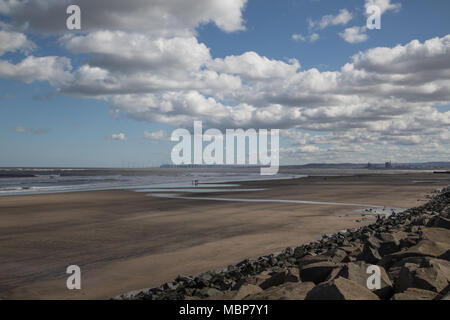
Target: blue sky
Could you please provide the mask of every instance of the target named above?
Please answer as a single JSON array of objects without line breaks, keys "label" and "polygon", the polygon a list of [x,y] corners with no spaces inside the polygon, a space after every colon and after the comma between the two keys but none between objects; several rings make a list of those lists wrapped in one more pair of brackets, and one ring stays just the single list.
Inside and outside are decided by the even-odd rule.
[{"label": "blue sky", "polygon": [[[35,2],[36,12],[27,16],[26,6],[0,12],[1,29],[10,43],[23,34],[28,41],[9,47],[5,44],[0,61],[9,63],[0,66],[0,166],[125,167],[157,166],[169,162],[172,143],[165,138],[148,138],[149,134],[159,132],[169,134],[177,127],[188,127],[193,120],[209,121],[208,127],[232,127],[278,128],[285,130],[281,144],[284,150],[282,164],[294,163],[354,161],[359,162],[381,162],[389,159],[413,161],[448,160],[449,79],[420,68],[407,78],[408,69],[388,73],[367,51],[379,47],[404,46],[417,39],[422,47],[428,39],[438,38],[445,51],[433,52],[429,55],[409,54],[415,47],[386,61],[387,68],[395,62],[409,66],[427,62],[442,64],[442,70],[449,70],[449,41],[443,40],[450,30],[450,1],[380,1],[396,7],[382,13],[381,30],[364,30],[367,40],[351,43],[339,34],[352,27],[365,27],[365,0],[337,1],[252,1],[236,0],[236,6],[229,9],[210,3],[211,17],[195,17],[195,12],[186,17],[177,15],[176,1],[164,8],[173,19],[158,26],[140,26],[128,21],[139,20],[134,12],[124,13],[124,24],[87,21],[88,27],[76,33],[57,26],[42,26],[42,19],[53,19],[38,1],[29,0],[28,6]],[[117,45],[117,57],[105,47],[95,47],[102,31],[133,36],[148,38],[141,50],[149,50],[147,46],[152,41],[176,39],[190,39],[186,52],[168,51],[169,61],[144,57],[152,66],[144,73],[139,73],[141,66],[132,69],[129,62],[122,64],[124,44]],[[340,69],[358,52],[362,53],[362,71],[374,74],[363,80],[355,73],[342,90],[345,94],[327,88],[335,83],[334,76],[345,78]],[[72,68],[61,72],[59,63],[50,66],[57,71],[50,71],[38,63],[28,70],[29,65],[7,71],[29,56],[66,58]],[[128,86],[110,89],[106,78],[79,89],[80,80],[104,71],[113,79],[133,79]],[[220,78],[217,85],[184,88],[185,84],[206,76],[204,70],[232,77],[228,80]],[[336,17],[344,8],[351,16],[351,21],[310,28],[307,21],[319,21],[326,15]],[[429,91],[415,97],[423,106],[410,99],[415,90],[405,91],[409,83],[441,92],[439,98],[431,99]],[[234,112],[234,106],[251,109],[248,122],[243,122]],[[249,52],[256,52],[249,65],[262,70],[258,75],[248,74],[248,63],[242,57]],[[95,10],[80,0],[83,18]],[[194,65],[199,58],[199,67],[194,70],[183,60],[187,55]],[[317,68],[317,73],[300,78],[298,73]],[[199,107],[186,103],[189,97],[206,105]],[[221,108],[216,121],[213,106],[218,104]],[[290,59],[296,59],[301,66],[295,71]],[[142,84],[142,78],[147,79],[157,77],[151,84]],[[275,113],[266,119],[258,110]],[[314,42],[307,39],[313,32],[319,36]],[[293,40],[293,34],[301,35],[306,40]],[[399,75],[406,78],[401,86],[397,83]],[[227,61],[227,57],[241,57],[234,62]],[[205,51],[203,46],[209,49],[209,57],[203,58]],[[113,139],[122,132],[126,139]],[[371,90],[384,93],[380,99]],[[168,82],[176,83],[175,88],[167,88]],[[375,78],[385,80],[366,85]],[[327,98],[317,102],[322,92]],[[349,92],[347,85],[360,92]],[[280,79],[271,79],[272,71]],[[392,91],[386,92],[386,82]],[[431,116],[425,120],[422,112]],[[33,43],[32,51],[26,43]],[[96,92],[87,94],[86,88]],[[424,143],[431,148],[424,151]],[[280,121],[269,121],[280,116]],[[186,64],[187,70],[178,70]],[[417,85],[414,80],[422,77]],[[396,55],[393,49],[388,54]],[[401,156],[406,152],[409,158]]]},{"label": "blue sky", "polygon": [[305,68],[328,66],[326,70],[334,70],[349,62],[349,58],[360,50],[364,50],[378,46],[394,46],[398,44],[403,44],[415,39],[422,41],[438,36],[444,36],[450,32],[450,3],[446,1],[437,1],[429,2],[420,0],[402,1],[396,1],[402,4],[402,9],[395,13],[387,12],[382,17],[382,29],[369,32],[370,40],[357,44],[348,44],[339,37],[337,32],[344,30],[342,26],[330,27],[320,32],[321,40],[313,43],[298,43],[291,40],[291,35],[297,33],[308,35],[308,19],[318,20],[323,16],[329,14],[336,14],[340,9],[345,8],[354,13],[355,17],[350,25],[363,25],[367,22],[364,13],[363,1],[359,0],[335,1],[249,1],[244,14],[247,31],[228,34],[223,32],[212,24],[199,28],[199,40],[209,46],[214,57],[241,54],[247,51],[255,51],[261,54],[274,59],[297,58]]}]

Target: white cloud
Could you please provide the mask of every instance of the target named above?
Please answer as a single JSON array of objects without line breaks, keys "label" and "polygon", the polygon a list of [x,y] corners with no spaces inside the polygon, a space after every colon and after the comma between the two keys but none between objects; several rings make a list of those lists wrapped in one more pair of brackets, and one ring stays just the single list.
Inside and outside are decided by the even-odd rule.
[{"label": "white cloud", "polygon": [[243,125],[247,125],[252,119],[252,112],[256,109],[245,104],[237,105],[233,107],[224,104],[211,97],[207,98],[198,91],[190,91],[182,92],[169,92],[162,94],[144,94],[122,95],[114,97],[112,108],[116,110],[122,110],[128,113],[132,117],[139,120],[167,123],[174,125],[192,125],[192,119],[203,120],[206,125],[210,125],[216,127],[230,127]]},{"label": "white cloud", "polygon": [[25,35],[21,33],[8,31],[0,30],[0,57],[7,52],[12,52],[20,50],[25,53],[29,52],[36,46],[33,42],[27,39]]},{"label": "white cloud", "polygon": [[320,151],[321,149],[318,147],[314,145],[308,145],[300,147],[298,151],[305,153],[315,153]]},{"label": "white cloud", "polygon": [[[441,38],[436,37],[428,40],[422,43],[416,39],[405,45],[398,45],[392,48],[384,47],[379,47],[371,49],[363,53],[356,54],[353,58],[354,64],[356,68],[372,72],[396,74],[408,74],[414,72],[419,72],[424,73],[432,72],[434,79],[441,78],[448,78],[448,74],[446,73],[447,67],[450,62],[450,34],[445,37]],[[442,74],[439,70],[443,70]]]},{"label": "white cloud", "polygon": [[47,81],[57,87],[69,82],[72,78],[71,71],[72,67],[69,59],[64,57],[55,57],[55,56],[39,57],[29,56],[17,64],[13,64],[7,61],[0,60],[0,76],[9,79],[22,81],[26,83],[31,83],[35,81]]},{"label": "white cloud", "polygon": [[[0,60],[0,77],[28,82],[49,81],[60,93],[102,99],[110,102],[113,115],[125,114],[135,120],[165,123],[178,126],[191,126],[193,120],[203,120],[205,127],[228,128],[236,127],[289,129],[296,132],[288,137],[294,146],[286,151],[293,157],[306,154],[305,159],[338,160],[349,158],[355,160],[389,152],[425,157],[422,150],[408,149],[424,146],[431,152],[449,155],[449,139],[450,112],[438,112],[434,106],[450,104],[450,35],[421,42],[417,40],[390,48],[379,47],[355,54],[349,62],[337,70],[321,72],[315,68],[301,69],[300,62],[294,59],[276,60],[251,52],[217,58],[212,57],[209,48],[195,38],[195,27],[207,21],[213,21],[227,31],[243,29],[241,1],[197,1],[193,7],[204,4],[206,12],[187,8],[191,0],[178,7],[180,11],[175,10],[172,3],[153,1],[153,6],[136,1],[128,3],[113,1],[104,14],[98,10],[108,6],[102,2],[96,9],[93,1],[85,4],[101,17],[93,26],[88,26],[87,33],[62,37],[60,43],[74,54],[87,54],[82,65],[72,71],[70,59],[63,57],[28,57],[16,64]],[[28,0],[29,6],[11,7],[14,2],[0,2],[0,12],[10,12],[15,24],[30,21],[31,30],[59,32],[52,21],[38,21],[37,17],[45,15],[38,10],[51,11],[51,7],[42,9],[44,2]],[[345,40],[353,43],[367,40],[364,27],[347,28],[341,35]],[[347,24],[343,14],[320,20],[315,28]],[[163,13],[154,21],[141,20],[149,11]],[[293,40],[310,41],[317,38],[313,33],[308,36],[294,35]],[[160,139],[165,137],[163,132],[146,133],[144,137]],[[23,40],[5,50],[22,50]],[[119,133],[107,138],[125,140],[125,134]],[[149,32],[143,30],[153,23],[160,24]],[[104,19],[111,16],[114,25]],[[394,10],[391,3],[385,10]],[[131,13],[136,14],[136,22]]]},{"label": "white cloud", "polygon": [[380,9],[381,14],[385,13],[387,11],[392,11],[396,12],[400,10],[401,6],[401,3],[397,2],[398,3],[391,3],[391,0],[366,0],[365,3],[365,7],[366,9],[370,6],[374,5],[379,7]]},{"label": "white cloud", "polygon": [[343,32],[339,33],[340,37],[342,37],[346,42],[351,43],[358,43],[366,41],[369,37],[366,33],[366,27],[365,27],[353,26],[355,27],[347,28]]},{"label": "white cloud", "polygon": [[319,34],[315,33],[312,33],[309,37],[310,42],[314,42],[318,40],[319,38]]},{"label": "white cloud", "polygon": [[350,21],[352,20],[352,14],[346,9],[341,9],[338,14],[334,15],[327,15],[323,16],[320,20],[317,21],[309,20],[308,24],[310,29],[324,29],[329,26],[344,25],[345,25]]},{"label": "white cloud", "polygon": [[[102,31],[91,33],[85,36],[65,36],[60,41],[71,51],[75,53],[88,53],[93,57],[75,73],[72,85],[64,88],[65,92],[86,95],[94,95],[116,93],[145,93],[172,90],[201,90],[206,93],[212,92],[216,93],[221,92],[226,93],[240,88],[242,82],[239,77],[205,68],[207,64],[213,63],[219,65],[219,61],[213,62],[208,49],[204,44],[199,43],[195,37],[153,38],[146,35],[131,33]],[[249,64],[251,59],[247,59]]]},{"label": "white cloud", "polygon": [[305,41],[314,42],[318,40],[320,36],[319,35],[318,33],[313,33],[307,36],[304,36],[300,34],[294,34],[292,35],[292,39],[295,41]]},{"label": "white cloud", "polygon": [[[156,93],[118,94],[112,100],[114,109],[123,110],[136,119],[176,124],[189,125],[194,119],[201,120],[213,126],[275,127],[286,128],[297,126],[310,130],[325,131],[342,131],[361,128],[370,132],[378,132],[389,123],[390,128],[385,130],[383,135],[393,131],[394,126],[399,131],[396,135],[412,130],[419,132],[425,127],[444,128],[448,120],[448,114],[433,111],[433,105],[449,103],[450,99],[449,67],[445,62],[450,56],[450,35],[443,38],[431,39],[423,43],[412,42],[402,46],[391,48],[375,48],[358,54],[339,71],[321,72],[316,69],[294,71],[282,64],[273,64],[270,59],[267,65],[281,67],[276,73],[269,67],[267,72],[273,77],[262,76],[248,73],[249,65],[236,63],[241,59],[232,59],[233,63],[226,63],[226,58],[220,60],[223,72],[235,72],[248,80],[239,88],[225,95],[207,90],[170,90]],[[392,61],[399,66],[386,69],[379,59],[380,53],[386,61]],[[441,69],[428,67],[441,65]],[[267,61],[261,57],[256,61]],[[283,77],[274,77],[282,73]]]},{"label": "white cloud", "polygon": [[224,59],[215,59],[207,64],[210,69],[215,71],[232,74],[236,74],[247,80],[264,80],[276,78],[285,78],[294,75],[300,67],[299,61],[292,59],[287,63],[281,61],[268,59],[259,55],[255,52],[247,52],[239,56],[228,56]]},{"label": "white cloud", "polygon": [[126,135],[123,133],[119,133],[117,134],[112,134],[111,137],[112,140],[117,140],[122,141],[126,140]]},{"label": "white cloud", "polygon": [[[247,0],[174,0],[170,1],[160,0],[109,0],[79,0],[75,2],[82,9],[82,30],[86,32],[106,30],[119,30],[131,32],[140,32],[159,36],[190,35],[194,34],[195,28],[202,24],[213,22],[222,30],[228,32],[238,31],[244,29],[242,13]],[[65,21],[66,17],[65,13],[68,5],[73,4],[71,0],[27,0],[19,1],[0,1],[0,13],[11,17],[15,25],[22,25],[27,23],[32,30],[47,33],[59,33],[66,32]]]},{"label": "white cloud", "polygon": [[149,140],[166,141],[170,141],[170,137],[168,133],[163,130],[158,130],[160,131],[150,132],[145,131],[144,134],[144,138]]},{"label": "white cloud", "polygon": [[209,49],[203,44],[198,42],[195,37],[154,38],[147,35],[132,33],[127,33],[120,31],[98,31],[82,36],[75,36],[69,35],[62,38],[61,41],[67,49],[76,54],[83,53],[94,54],[93,59],[90,60],[90,65],[104,68],[113,69],[124,72],[133,72],[145,70],[151,70],[162,72],[172,73],[177,70],[190,71],[196,71],[200,69],[202,65],[210,59]]},{"label": "white cloud", "polygon": [[296,41],[305,41],[307,40],[306,37],[301,34],[293,34],[292,37],[293,40]]},{"label": "white cloud", "polygon": [[[356,55],[338,71],[321,72],[316,69],[302,70],[295,59],[288,63],[263,57],[254,52],[217,59],[207,57],[203,67],[196,71],[175,73],[171,75],[158,74],[157,69],[136,71],[132,67],[124,73],[122,68],[104,68],[84,65],[74,73],[73,82],[60,88],[65,92],[86,95],[111,100],[113,111],[121,110],[136,119],[181,125],[187,125],[196,119],[217,127],[221,126],[268,127],[288,128],[298,126],[312,130],[325,131],[343,131],[359,127],[373,132],[385,121],[396,119],[396,127],[408,130],[416,120],[419,124],[426,122],[436,128],[444,126],[448,115],[436,112],[433,118],[423,117],[423,109],[429,114],[434,105],[450,103],[449,67],[450,35],[442,38],[431,39],[423,43],[416,41],[390,48],[374,48]],[[408,122],[402,123],[397,120],[408,118]],[[386,60],[391,67],[385,68]]]},{"label": "white cloud", "polygon": [[[44,57],[40,57],[28,56],[20,62],[16,64],[4,60],[0,60],[0,76],[9,79],[22,81],[26,83],[30,83],[36,81],[47,81],[56,86],[60,86],[70,80],[72,67],[69,59],[64,57],[56,57],[52,56]],[[33,42],[29,40],[25,34],[8,30],[0,30],[0,57],[8,52],[14,52],[19,51],[25,54],[29,54],[36,46]],[[12,5],[17,2],[0,2],[0,12],[5,10],[6,6]],[[11,25],[2,25],[5,29],[10,29]]]}]

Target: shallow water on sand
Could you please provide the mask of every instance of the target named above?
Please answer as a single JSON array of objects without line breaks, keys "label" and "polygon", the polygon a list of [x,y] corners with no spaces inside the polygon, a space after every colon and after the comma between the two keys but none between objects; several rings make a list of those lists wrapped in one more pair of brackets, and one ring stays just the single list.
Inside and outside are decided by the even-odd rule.
[{"label": "shallow water on sand", "polygon": [[[310,204],[325,205],[348,206],[367,207],[374,208],[381,206],[363,204],[347,203],[332,202],[312,201],[296,200],[274,199],[260,199],[238,198],[228,198],[206,197],[189,197],[181,196],[177,194],[150,194],[151,196],[158,197],[172,198],[177,199],[194,200],[217,201],[247,202],[264,203],[285,203]],[[248,189],[245,191],[254,191],[259,189]],[[170,190],[164,190],[169,192]]]},{"label": "shallow water on sand", "polygon": [[[129,171],[130,170],[82,169],[28,169],[24,171],[17,169],[0,169],[0,196],[47,194],[88,191],[115,190],[140,190],[152,188],[186,188],[193,187],[193,181],[199,181],[198,187],[203,186],[212,188],[223,187],[222,183],[237,181],[251,181],[300,178],[307,175],[278,174],[273,176],[262,176],[258,173],[247,171],[230,172],[220,171],[197,172],[181,171],[174,171],[158,169]],[[237,185],[226,185],[231,188]]]},{"label": "shallow water on sand", "polygon": [[228,192],[238,192],[259,191],[266,190],[265,188],[251,189],[243,189],[245,188],[239,189],[223,189],[201,188],[188,188],[184,189],[178,188],[150,188],[148,189],[144,189],[134,190],[137,192],[165,192],[169,191],[172,192],[193,193],[207,193]]}]

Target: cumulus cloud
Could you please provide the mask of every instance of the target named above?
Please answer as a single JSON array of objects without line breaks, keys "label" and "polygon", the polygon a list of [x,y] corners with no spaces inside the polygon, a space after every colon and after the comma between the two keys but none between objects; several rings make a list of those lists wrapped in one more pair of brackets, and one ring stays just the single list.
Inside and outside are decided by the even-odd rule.
[{"label": "cumulus cloud", "polygon": [[327,15],[323,16],[320,20],[317,21],[309,20],[308,23],[310,29],[324,29],[328,27],[328,26],[345,25],[350,21],[353,19],[352,14],[346,9],[341,9],[338,14],[334,15]]},{"label": "cumulus cloud", "polygon": [[194,37],[155,38],[142,34],[106,31],[101,31],[82,36],[66,36],[61,39],[61,43],[74,53],[89,53],[92,58],[74,73],[75,80],[72,85],[62,88],[65,92],[84,95],[112,94],[120,92],[124,94],[158,92],[170,90],[202,90],[206,93],[211,92],[228,92],[238,89],[241,85],[241,78],[227,73],[222,73],[204,67],[208,64],[213,62],[208,48]]},{"label": "cumulus cloud", "polygon": [[135,72],[141,70],[156,71],[168,73],[172,73],[177,70],[190,71],[197,71],[210,57],[209,49],[203,44],[198,42],[196,37],[154,38],[150,36],[136,33],[127,33],[120,31],[99,31],[79,36],[67,35],[60,40],[70,52],[78,54],[83,53],[88,53],[94,55],[90,62],[90,66],[112,69],[123,72]]},{"label": "cumulus cloud", "polygon": [[[426,121],[433,127],[446,126],[447,113],[432,112],[434,105],[448,103],[450,99],[448,75],[449,43],[450,36],[428,40],[423,43],[415,41],[392,48],[376,48],[356,54],[340,71],[321,72],[316,69],[301,70],[297,62],[286,63],[261,57],[255,53],[212,60],[207,65],[215,74],[235,77],[246,80],[227,93],[220,89],[214,90],[211,82],[204,82],[205,87],[196,87],[191,83],[186,87],[155,86],[154,90],[135,93],[135,87],[125,83],[117,90],[111,86],[112,109],[124,111],[136,119],[188,126],[195,119],[204,121],[213,126],[273,127],[278,128],[300,127],[320,131],[343,131],[353,128],[364,128],[369,131],[376,131],[388,121],[404,131],[416,122],[420,124]],[[86,79],[108,79],[108,72],[102,73],[98,70],[98,75],[86,76]],[[387,69],[380,59],[381,55],[387,61],[393,61]],[[96,94],[104,96],[105,92],[101,90]],[[426,109],[426,117],[421,113]],[[410,118],[411,113],[418,117]]]},{"label": "cumulus cloud", "polygon": [[128,113],[133,119],[165,123],[176,125],[191,126],[194,119],[203,120],[206,126],[223,127],[245,126],[252,122],[252,113],[256,108],[245,104],[241,104],[234,106],[229,106],[211,97],[206,97],[199,92],[193,91],[170,92],[159,94],[143,94],[120,95],[113,98],[112,108],[115,110],[122,110]]},{"label": "cumulus cloud", "polygon": [[27,39],[27,38],[24,34],[10,31],[0,30],[0,56],[4,55],[7,52],[21,51],[25,53],[31,52],[30,51],[35,48],[35,44],[31,41]]},{"label": "cumulus cloud", "polygon": [[291,38],[295,41],[300,41],[304,42],[307,41],[312,43],[318,40],[321,36],[316,32],[312,32],[315,30],[321,30],[326,28],[330,26],[345,25],[350,21],[351,21],[353,17],[351,13],[346,9],[341,9],[338,14],[334,15],[327,15],[323,16],[320,20],[316,21],[309,19],[308,21],[308,25],[310,33],[307,37],[301,34],[293,34]]},{"label": "cumulus cloud", "polygon": [[[72,76],[70,72],[72,69],[70,59],[63,57],[50,56],[42,57],[27,56],[25,59],[15,64],[5,60],[0,60],[0,77],[9,79],[22,81],[26,83],[30,83],[36,81],[47,81],[56,86],[59,86],[70,80]],[[20,52],[28,55],[36,46],[33,42],[29,40],[24,33],[8,30],[12,27],[9,25],[0,25],[6,30],[0,30],[0,57],[8,52]],[[18,2],[0,2],[0,12],[8,6]]]},{"label": "cumulus cloud", "polygon": [[401,7],[401,3],[391,3],[391,0],[366,0],[365,3],[365,7],[367,12],[367,8],[374,5],[380,8],[381,15],[387,11],[395,11],[393,12],[399,11]]},{"label": "cumulus cloud", "polygon": [[343,32],[339,33],[340,37],[344,39],[346,42],[351,43],[358,43],[366,41],[369,37],[366,33],[366,29],[368,28],[364,27],[355,26],[350,28],[346,28]]},{"label": "cumulus cloud", "polygon": [[292,59],[287,63],[281,61],[269,59],[261,56],[255,52],[247,52],[239,56],[228,56],[224,59],[215,59],[208,63],[208,67],[212,70],[224,73],[240,75],[244,80],[265,80],[277,78],[279,79],[289,77],[294,75],[300,67],[299,63],[296,59]]},{"label": "cumulus cloud", "polygon": [[[164,123],[177,126],[191,126],[194,120],[203,120],[204,127],[227,128],[281,128],[293,146],[285,149],[287,156],[305,155],[304,159],[345,160],[347,156],[355,161],[360,157],[371,157],[382,151],[398,153],[411,148],[425,145],[428,151],[448,155],[450,111],[440,112],[434,106],[450,104],[450,35],[421,42],[416,40],[393,47],[378,47],[357,53],[340,69],[320,72],[317,68],[303,69],[297,59],[271,59],[253,51],[217,58],[212,56],[208,47],[197,40],[194,28],[211,20],[225,31],[235,31],[243,29],[242,10],[245,1],[196,1],[194,7],[200,3],[206,7],[202,10],[190,10],[182,3],[178,10],[166,1],[133,1],[129,2],[109,1],[111,7],[101,1],[96,9],[91,1],[81,3],[91,9],[100,16],[92,26],[84,17],[87,28],[85,33],[62,36],[59,43],[73,54],[85,54],[86,58],[78,68],[72,70],[71,61],[64,57],[28,57],[16,63],[0,60],[0,77],[28,82],[48,81],[61,93],[110,101],[112,114],[125,114],[135,120]],[[44,1],[0,1],[0,12],[11,16],[13,24],[28,22],[32,31],[47,32],[61,32],[52,21],[40,21],[35,17],[47,15],[52,6],[44,7]],[[338,15],[314,22],[314,28],[348,24],[351,14],[342,10]],[[348,42],[355,43],[367,40],[364,27],[352,27],[344,30],[340,35]],[[165,139],[165,133],[156,131],[143,133],[147,139]],[[303,36],[293,35],[295,41],[311,41],[319,36]],[[3,50],[21,50],[25,47],[23,40]],[[147,17],[158,15],[160,20],[152,21],[146,17],[145,22],[138,20],[150,11]],[[108,138],[117,140],[126,140],[125,134],[117,133]],[[384,10],[395,10],[395,4],[384,1]],[[143,29],[153,23],[158,24],[150,33]],[[414,157],[424,152],[420,151],[407,153]],[[116,23],[112,24],[104,17],[111,17]],[[135,25],[136,21],[142,22],[142,26]],[[183,3],[194,4],[192,0]],[[137,15],[134,21],[132,13]]]},{"label": "cumulus cloud", "polygon": [[[448,75],[450,36],[431,39],[422,43],[415,41],[392,48],[375,48],[357,54],[338,71],[321,72],[316,69],[302,70],[297,60],[282,61],[266,58],[254,52],[248,52],[241,55],[214,59],[210,57],[209,51],[195,41],[188,40],[194,47],[199,46],[199,55],[193,53],[191,57],[199,57],[193,67],[168,74],[157,65],[161,54],[158,50],[153,50],[153,54],[144,56],[137,50],[126,48],[122,50],[110,48],[107,44],[113,45],[116,36],[123,37],[115,33],[107,33],[112,43],[99,41],[94,45],[97,34],[76,39],[86,39],[86,44],[77,43],[77,50],[84,48],[82,52],[94,51],[92,60],[66,76],[69,81],[55,80],[62,92],[91,96],[109,100],[113,111],[123,110],[134,119],[181,125],[186,125],[195,120],[202,120],[214,126],[274,127],[286,128],[299,126],[313,130],[336,131],[361,127],[373,130],[384,121],[416,112],[421,109],[430,109],[437,104],[445,104],[450,100]],[[96,53],[117,57],[126,56],[129,62],[145,60],[149,61],[148,69],[125,66],[96,65]],[[173,50],[174,60],[166,63],[175,70],[192,59],[189,57],[178,57]],[[445,119],[446,114],[439,113],[440,119]],[[76,38],[64,39],[69,43]],[[12,71],[9,75],[21,75]],[[386,69],[386,60],[391,67]],[[432,120],[438,124],[440,120]],[[36,76],[29,78],[40,79]]]},{"label": "cumulus cloud", "polygon": [[[442,38],[432,38],[422,43],[418,40],[414,40],[405,45],[398,45],[392,48],[384,47],[379,47],[371,49],[363,53],[356,54],[353,58],[354,64],[357,69],[386,74],[403,74],[418,73],[425,74],[431,71],[433,80],[448,78],[447,67],[450,63],[450,35]],[[442,74],[439,70],[443,70]]]},{"label": "cumulus cloud", "polygon": [[7,1],[3,0],[0,3],[0,13],[12,18],[16,25],[27,24],[31,30],[43,33],[61,33],[66,31],[66,8],[73,3],[81,7],[83,32],[88,32],[105,30],[137,32],[162,36],[186,35],[193,34],[199,25],[212,22],[225,32],[232,32],[244,29],[242,13],[247,0],[176,0],[172,1],[160,0],[130,0],[126,1],[118,0],[24,0]]},{"label": "cumulus cloud", "polygon": [[68,82],[72,79],[72,75],[70,72],[72,69],[71,63],[69,59],[64,57],[49,56],[45,57],[39,57],[29,56],[17,64],[13,64],[7,61],[0,60],[0,76],[9,79],[22,81],[26,83],[31,83],[35,81],[47,81],[56,86],[60,86]]}]

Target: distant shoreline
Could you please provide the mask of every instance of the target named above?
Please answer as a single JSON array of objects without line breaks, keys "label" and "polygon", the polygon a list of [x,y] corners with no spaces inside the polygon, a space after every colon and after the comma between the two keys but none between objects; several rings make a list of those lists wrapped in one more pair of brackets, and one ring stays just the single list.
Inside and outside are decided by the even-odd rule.
[{"label": "distant shoreline", "polygon": [[0,196],[11,196],[29,194],[53,194],[73,192],[113,190],[130,190],[139,189],[144,187],[161,186],[165,184],[188,183],[194,180],[205,183],[262,180],[275,179],[288,179],[301,176],[339,176],[346,175],[350,176],[364,174],[381,174],[438,173],[432,170],[384,169],[365,168],[359,169],[331,168],[307,169],[289,168],[283,167],[277,176],[260,176],[258,168],[237,168],[233,169],[221,168],[208,169],[204,168],[182,168],[162,169],[158,168],[146,169],[98,169],[62,168],[45,169],[41,168],[27,169],[0,169]]}]

